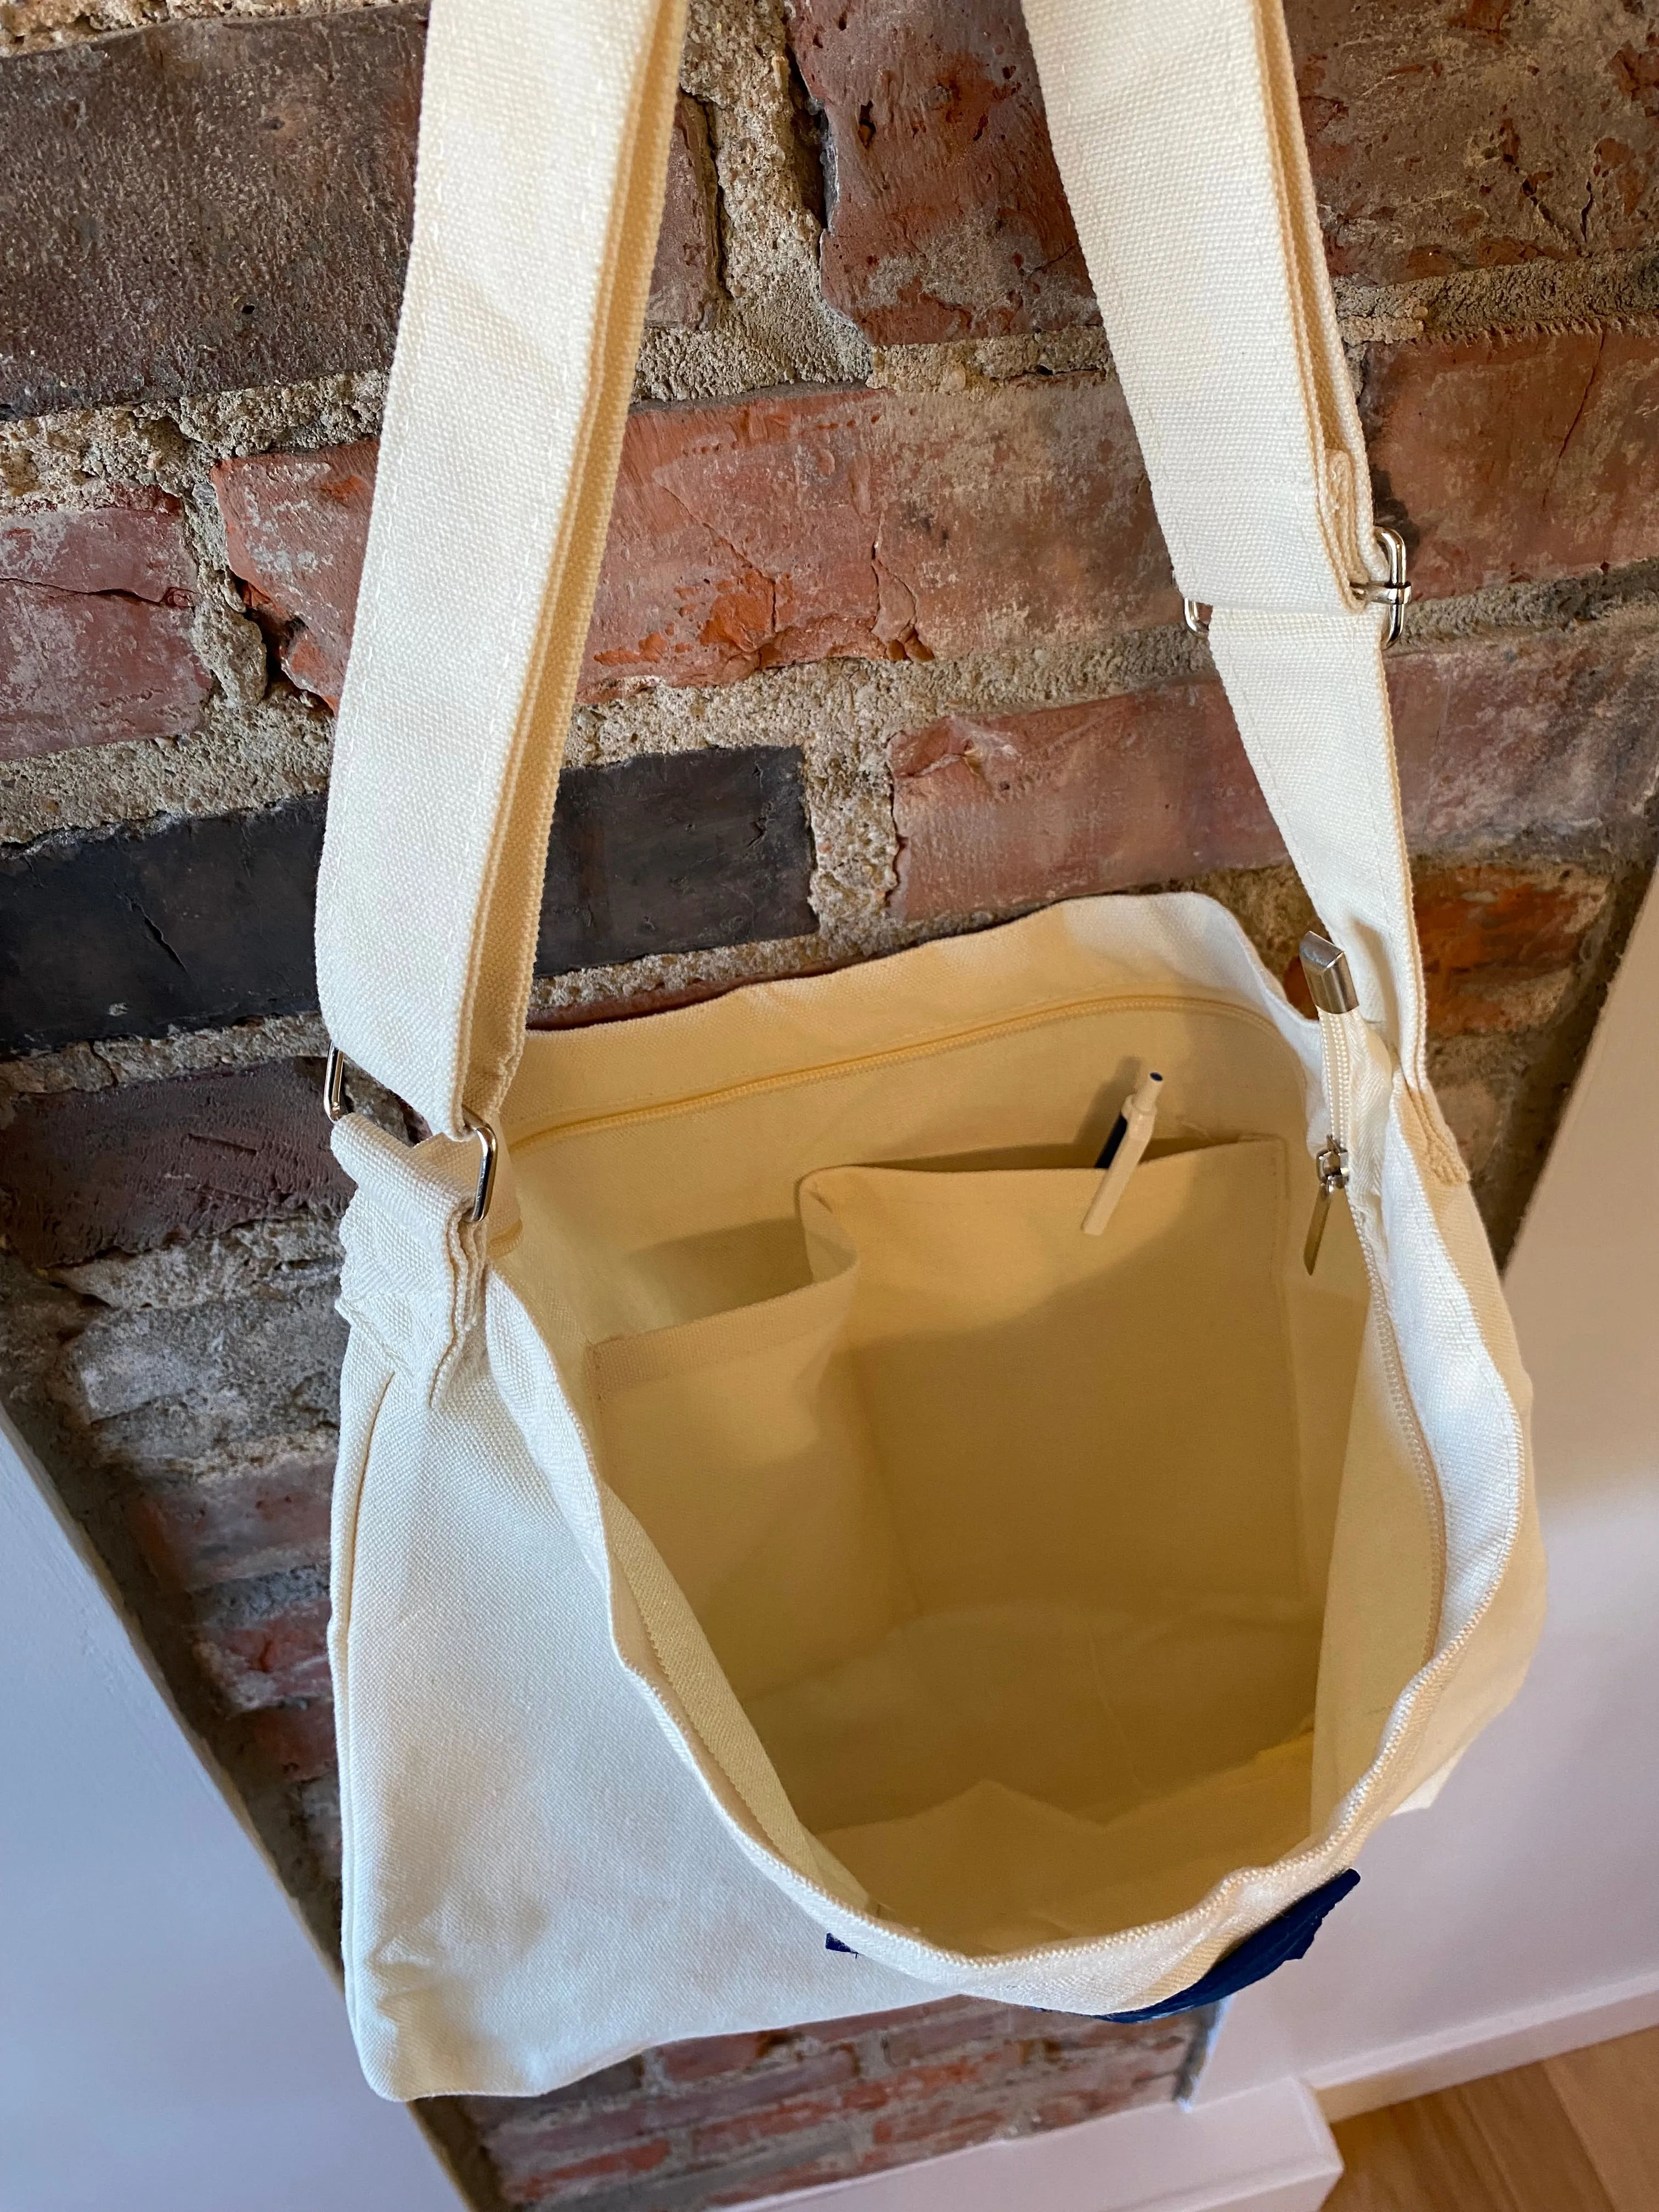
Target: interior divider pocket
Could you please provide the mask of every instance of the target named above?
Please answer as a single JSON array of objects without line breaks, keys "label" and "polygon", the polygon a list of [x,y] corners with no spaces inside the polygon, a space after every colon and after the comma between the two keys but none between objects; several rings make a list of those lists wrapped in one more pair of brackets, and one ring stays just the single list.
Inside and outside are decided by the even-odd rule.
[{"label": "interior divider pocket", "polygon": [[[1236,1778],[1263,1753],[1303,1739],[1314,1701],[1320,1605],[1303,1584],[1297,1413],[1282,1285],[1287,1222],[1285,1149],[1278,1139],[1249,1139],[1143,1160],[1103,1237],[1082,1234],[1095,1170],[830,1168],[803,1180],[798,1206],[810,1282],[769,1301],[597,1346],[592,1357],[607,1478],[655,1542],[805,1825],[908,1922],[928,1932],[927,1882],[896,1878],[895,1865],[949,1844],[952,1869],[936,1919],[955,1945],[1006,1942],[1017,1927],[1060,1933],[1133,1894],[1135,1868],[1113,1864],[1113,1832],[1127,1846],[1139,1808],[1180,1797],[1196,1811],[1224,1776],[1231,1852],[1242,1805],[1261,1800],[1280,1830],[1300,1784],[1242,1789]],[[1015,1800],[1065,1816],[1065,1877],[1033,1850],[1027,1899],[1009,1825]],[[1210,1863],[1200,1834],[1189,1863]]]}]

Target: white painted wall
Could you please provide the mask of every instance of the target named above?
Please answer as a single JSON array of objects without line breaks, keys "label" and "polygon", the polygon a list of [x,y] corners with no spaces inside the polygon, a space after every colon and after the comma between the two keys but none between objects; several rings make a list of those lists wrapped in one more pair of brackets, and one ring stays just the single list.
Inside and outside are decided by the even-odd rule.
[{"label": "white painted wall", "polygon": [[1308,1959],[1235,2001],[1201,2093],[1218,2096],[1291,2074],[1310,2081],[1333,2117],[1659,2021],[1659,898],[1649,897],[1511,1262],[1508,1289],[1534,1389],[1538,1481],[1551,1578],[1549,1624],[1518,1701],[1473,1747],[1430,1810],[1391,1820],[1363,1853],[1361,1887],[1328,1919]]},{"label": "white painted wall", "polygon": [[339,1993],[261,1855],[229,1810],[128,1637],[98,1577],[9,1427],[0,1421],[0,2212],[458,2212],[461,2201],[409,2114],[374,2097],[359,2075]]}]

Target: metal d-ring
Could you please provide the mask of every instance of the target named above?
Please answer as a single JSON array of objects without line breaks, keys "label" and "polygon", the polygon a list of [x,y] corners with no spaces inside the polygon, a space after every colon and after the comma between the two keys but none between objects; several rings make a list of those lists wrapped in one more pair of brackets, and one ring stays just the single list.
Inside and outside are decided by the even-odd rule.
[{"label": "metal d-ring", "polygon": [[[494,1192],[498,1159],[498,1140],[491,1126],[464,1111],[465,1126],[479,1140],[481,1150],[480,1166],[471,1221],[475,1224],[483,1221],[488,1213]],[[346,1093],[346,1058],[337,1047],[331,1045],[325,1066],[323,1095],[325,1113],[331,1124],[338,1122],[353,1110]]]},{"label": "metal d-ring", "polygon": [[1389,624],[1383,645],[1394,645],[1402,634],[1405,610],[1412,593],[1407,574],[1407,553],[1403,538],[1394,529],[1378,525],[1375,531],[1376,540],[1386,556],[1389,579],[1384,582],[1370,581],[1363,586],[1363,595],[1368,603],[1386,605],[1389,611]]},{"label": "metal d-ring", "polygon": [[[1388,568],[1387,581],[1367,580],[1353,587],[1367,603],[1385,605],[1389,609],[1389,623],[1383,644],[1391,647],[1402,635],[1405,609],[1411,598],[1411,586],[1407,576],[1407,553],[1403,538],[1392,528],[1378,525],[1375,530],[1375,537],[1384,555]],[[1196,635],[1206,635],[1210,629],[1212,609],[1207,604],[1183,597],[1183,611],[1187,628]]]}]

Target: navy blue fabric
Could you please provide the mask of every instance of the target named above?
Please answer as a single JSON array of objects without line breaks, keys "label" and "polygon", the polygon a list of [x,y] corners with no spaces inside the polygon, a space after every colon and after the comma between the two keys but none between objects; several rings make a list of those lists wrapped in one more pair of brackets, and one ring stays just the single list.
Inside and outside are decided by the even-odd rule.
[{"label": "navy blue fabric", "polygon": [[826,1934],[825,1945],[827,1949],[855,1956],[859,1955],[853,1948],[842,1942],[830,1934]]},{"label": "navy blue fabric", "polygon": [[1325,1916],[1359,1883],[1357,1871],[1344,1870],[1294,1903],[1226,1954],[1196,1982],[1161,2002],[1136,2010],[1097,2017],[1118,2024],[1139,2024],[1219,2002],[1271,1974],[1283,1965],[1306,1954]]}]

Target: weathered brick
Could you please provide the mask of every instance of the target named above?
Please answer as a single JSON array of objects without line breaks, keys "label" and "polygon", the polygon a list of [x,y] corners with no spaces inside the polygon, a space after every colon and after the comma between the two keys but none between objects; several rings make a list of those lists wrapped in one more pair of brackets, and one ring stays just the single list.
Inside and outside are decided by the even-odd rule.
[{"label": "weathered brick", "polygon": [[191,729],[212,681],[191,647],[191,628],[198,581],[185,536],[179,501],[166,495],[134,493],[119,502],[82,510],[14,514],[0,520],[0,758],[13,759],[66,747],[182,733]]},{"label": "weathered brick", "polygon": [[[1321,218],[1333,270],[1382,283],[1542,258],[1566,259],[1650,244],[1659,213],[1659,33],[1623,0],[1291,0],[1286,11]],[[792,44],[806,82],[824,109],[836,185],[823,255],[825,291],[879,343],[927,343],[1093,321],[1095,307],[1048,141],[1042,100],[1018,6],[994,0],[793,0]]]},{"label": "weathered brick", "polygon": [[215,1234],[249,1222],[301,1212],[337,1214],[349,1196],[349,1186],[331,1157],[319,1103],[321,1063],[307,1060],[270,1063],[255,1068],[18,1098],[0,1145],[0,1223],[11,1246],[36,1267],[71,1265],[109,1251],[144,1252],[178,1238]]},{"label": "weathered brick", "polygon": [[1611,622],[1418,647],[1407,641],[1386,657],[1409,842],[1423,850],[1477,839],[1504,840],[1526,829],[1547,825],[1567,830],[1636,817],[1646,810],[1659,775],[1659,635],[1638,624]]},{"label": "weathered brick", "polygon": [[900,853],[893,909],[906,920],[1006,910],[1024,903],[1182,878],[1219,866],[1255,866],[1282,856],[1282,846],[1247,762],[1218,683],[1167,685],[1097,702],[998,718],[947,717],[895,741],[891,752]]},{"label": "weathered brick", "polygon": [[141,1547],[157,1577],[173,1589],[191,1593],[245,1578],[328,1563],[333,1459],[331,1454],[291,1454],[199,1479],[148,1480],[128,1514]]},{"label": "weathered brick", "polygon": [[1425,598],[1620,567],[1659,553],[1659,335],[1646,330],[1568,330],[1375,347],[1368,355],[1361,402],[1382,518],[1400,525],[1410,545],[1413,588]]},{"label": "weathered brick", "polygon": [[1659,223],[1659,37],[1643,9],[1613,0],[1287,0],[1286,15],[1328,257],[1334,271],[1383,282],[1542,258],[1564,258],[1650,244]]},{"label": "weathered brick", "polygon": [[230,567],[242,579],[248,603],[273,637],[283,670],[296,685],[338,707],[363,560],[379,446],[372,439],[317,452],[264,455],[218,463],[210,475],[225,527]]},{"label": "weathered brick", "polygon": [[[1174,617],[1176,601],[1133,430],[1114,380],[1079,377],[964,393],[803,392],[720,406],[645,409],[630,418],[580,689],[597,698],[647,683],[720,684],[769,666],[836,655],[929,658],[1077,641]],[[1400,523],[1412,545],[1413,586],[1424,599],[1522,579],[1587,574],[1659,555],[1659,337],[1640,331],[1563,331],[1375,348],[1363,394],[1382,514]],[[275,633],[294,680],[334,700],[342,678],[372,485],[373,451],[365,444],[316,455],[264,455],[224,462],[215,473],[238,572]]]},{"label": "weathered brick", "polygon": [[762,2033],[708,2039],[665,2046],[657,2052],[657,2063],[665,2079],[675,2087],[744,2074],[775,2051],[783,2039],[775,2033]]},{"label": "weathered brick", "polygon": [[289,1704],[257,1711],[244,1717],[244,1738],[261,1763],[289,1784],[307,1784],[335,1773],[337,1764],[333,1707],[329,1698],[319,1698],[304,1704]]},{"label": "weathered brick", "polygon": [[[1217,682],[1161,686],[1108,701],[999,718],[949,717],[896,739],[891,752],[901,852],[894,911],[912,921],[1008,910],[1060,896],[1148,885],[1219,869],[1261,866],[1284,855]],[[1507,636],[1394,653],[1388,661],[1408,839],[1419,850],[1546,824],[1568,828],[1640,814],[1659,772],[1659,640],[1636,629],[1590,625],[1583,630]]]},{"label": "weathered brick", "polygon": [[679,95],[668,156],[665,204],[645,316],[648,327],[690,328],[702,323],[719,295],[719,259],[715,177],[707,118],[700,104],[683,93]]},{"label": "weathered brick", "polygon": [[[6,242],[0,301],[0,417],[114,400],[285,383],[333,373],[383,368],[392,356],[410,227],[426,6],[386,4],[326,16],[172,23],[12,58],[0,77],[0,235]],[[695,325],[717,292],[714,181],[702,111],[683,100],[671,149],[664,219],[647,318],[658,325]]]},{"label": "weathered brick", "polygon": [[260,1620],[206,1620],[198,1626],[191,1641],[198,1660],[228,1710],[251,1711],[329,1695],[330,1682],[326,1643],[329,1608],[325,1595],[283,1607]]},{"label": "weathered brick", "polygon": [[1571,988],[1586,939],[1604,912],[1611,888],[1608,880],[1569,865],[1517,866],[1478,863],[1419,872],[1413,896],[1425,960],[1430,1027],[1439,1036],[1535,1028],[1554,1017]]},{"label": "weathered brick", "polygon": [[0,580],[83,594],[119,593],[157,605],[185,606],[196,597],[198,579],[183,525],[182,503],[176,498],[157,491],[128,489],[113,495],[104,504],[70,509],[19,510],[0,517]]},{"label": "weathered brick", "polygon": [[502,2191],[510,2202],[529,2203],[541,2200],[556,2192],[561,2195],[580,2191],[585,2194],[588,2185],[608,2180],[641,2176],[659,2168],[672,2155],[672,2145],[664,2138],[647,2142],[631,2144],[611,2152],[596,2154],[547,2173],[529,2177],[523,2188]]},{"label": "weathered brick", "polygon": [[[589,2201],[588,2185],[572,2179],[574,2165],[634,2143],[671,2143],[654,2184],[636,2197],[605,2187],[591,2200],[602,2207],[697,2208],[888,2168],[991,2134],[1039,2125],[1045,2104],[1082,2118],[1168,2094],[1191,2034],[1181,2021],[1130,2028],[960,1999],[761,2035],[722,2038],[658,2051],[649,2063],[654,2087],[617,2069],[533,2102],[468,2100],[505,2193],[514,2203]],[[933,2026],[948,2047],[896,2065],[893,2037]]]},{"label": "weathered brick", "polygon": [[1036,68],[1018,0],[948,0],[923,8],[912,0],[794,0],[791,44],[809,89],[823,109],[833,150],[836,191],[821,262],[825,295],[879,343],[901,343],[1096,324],[1099,317],[1049,141]]},{"label": "weathered brick", "polygon": [[536,957],[543,975],[629,960],[650,952],[691,950],[814,933],[817,926],[808,893],[813,857],[799,750],[787,747],[757,747],[651,757],[572,774],[561,782]]},{"label": "weathered brick", "polygon": [[396,5],[295,20],[177,21],[15,58],[0,72],[0,234],[5,236],[6,283],[0,289],[0,413],[24,415],[112,399],[283,383],[389,361],[407,249],[424,31],[424,8]]},{"label": "weathered brick", "polygon": [[171,1025],[197,1027],[311,1009],[316,1004],[312,922],[313,888],[322,837],[322,802],[308,799],[257,814],[185,819],[158,828],[52,840],[0,854],[0,1048],[36,1051],[87,1038],[161,1034]]},{"label": "weathered brick", "polygon": [[158,1474],[197,1469],[231,1450],[251,1454],[264,1441],[274,1454],[290,1438],[312,1437],[337,1418],[339,1369],[347,1333],[327,1285],[275,1292],[252,1293],[183,1310],[156,1309],[100,1316],[76,1336],[65,1358],[79,1415],[94,1426],[103,1449],[131,1467],[148,1467]]},{"label": "weathered brick", "polygon": [[585,691],[598,696],[644,682],[723,684],[763,668],[841,654],[878,659],[945,657],[1082,636],[1175,616],[1177,603],[1128,415],[1115,379],[1058,379],[969,393],[914,395],[878,391],[779,395],[724,407],[644,409],[630,418],[587,650]]},{"label": "weathered brick", "polygon": [[[713,2144],[721,2129],[736,2129],[730,2140],[738,2142],[757,2113],[766,2115],[766,2125],[774,2133],[807,2124],[807,2108],[827,2099],[832,2109],[860,2072],[854,2051],[837,2043],[826,2049],[798,2049],[785,2067],[765,2066],[720,2081],[684,2087],[664,2103],[677,2128],[694,2128],[697,2142]],[[777,2119],[785,2110],[801,2112],[801,2118]]]},{"label": "weathered brick", "polygon": [[[184,820],[155,829],[53,839],[0,854],[0,1050],[37,1051],[86,1038],[149,1035],[316,1007],[312,914],[324,818],[321,799],[304,799],[264,812]],[[570,771],[562,781],[550,844],[538,945],[544,974],[662,953],[809,933],[817,926],[808,894],[814,858],[798,749],[759,747],[640,758],[614,766]]]},{"label": "weathered brick", "polygon": [[[719,406],[643,408],[629,418],[582,679],[582,696],[600,698],[648,683],[714,685],[769,667],[842,654],[878,659],[928,658],[1095,636],[1103,630],[1174,618],[1179,609],[1131,423],[1113,378],[1052,379],[969,394],[796,392]],[[308,673],[289,672],[326,698],[337,699],[344,650],[330,659],[320,641],[347,642],[368,508],[368,455],[355,447],[336,456],[277,454],[227,460],[214,473],[234,538],[233,566],[276,623],[302,623]],[[352,490],[325,519],[307,519],[307,485],[332,464],[352,479]]]}]

